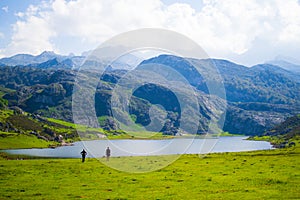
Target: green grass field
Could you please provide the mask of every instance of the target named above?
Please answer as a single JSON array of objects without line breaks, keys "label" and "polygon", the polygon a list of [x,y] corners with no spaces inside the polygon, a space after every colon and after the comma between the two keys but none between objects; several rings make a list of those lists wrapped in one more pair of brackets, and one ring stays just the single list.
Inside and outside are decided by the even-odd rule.
[{"label": "green grass field", "polygon": [[21,134],[13,133],[1,132],[0,130],[0,149],[7,149],[26,148],[46,148],[50,146],[51,145],[55,145],[55,142],[48,142],[44,140],[40,139],[37,138],[37,137],[30,135]]},{"label": "green grass field", "polygon": [[[20,160],[0,160],[0,172],[1,176],[0,199],[124,199],[300,199],[300,149],[298,145],[294,148],[250,152],[210,154],[200,158],[196,155],[184,155],[167,167],[154,172],[138,174],[121,172],[110,168],[95,159],[87,159],[86,163],[81,163],[80,159],[42,159]],[[167,159],[168,155],[158,157],[133,157],[129,159],[142,167],[149,167],[153,161],[160,159]],[[128,158],[113,158],[109,161],[126,165]]]}]

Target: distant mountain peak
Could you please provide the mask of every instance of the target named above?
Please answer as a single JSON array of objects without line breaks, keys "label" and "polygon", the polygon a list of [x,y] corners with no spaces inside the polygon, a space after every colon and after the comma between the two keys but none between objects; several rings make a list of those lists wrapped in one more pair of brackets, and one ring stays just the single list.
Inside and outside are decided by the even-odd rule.
[{"label": "distant mountain peak", "polygon": [[49,54],[53,54],[51,55],[55,54],[55,55],[57,54],[53,51],[44,51],[39,55]]},{"label": "distant mountain peak", "polygon": [[270,64],[271,63],[266,63],[264,64],[258,64],[251,67],[251,69],[262,70],[279,70],[288,71],[276,65]]},{"label": "distant mountain peak", "polygon": [[[37,56],[36,55],[36,59],[42,59],[44,58],[49,60],[50,59],[56,58],[59,57],[64,57],[64,56],[57,54],[53,51],[43,51],[42,53]],[[42,60],[45,61],[47,60]]]},{"label": "distant mountain peak", "polygon": [[287,62],[291,64],[300,65],[300,60],[290,56],[277,55],[273,60],[274,61],[283,61]]},{"label": "distant mountain peak", "polygon": [[69,53],[68,57],[72,57],[77,56],[73,53]]},{"label": "distant mountain peak", "polygon": [[270,64],[278,66],[286,70],[293,72],[300,73],[300,65],[295,64],[289,61],[277,59],[269,61],[267,61],[266,64]]}]

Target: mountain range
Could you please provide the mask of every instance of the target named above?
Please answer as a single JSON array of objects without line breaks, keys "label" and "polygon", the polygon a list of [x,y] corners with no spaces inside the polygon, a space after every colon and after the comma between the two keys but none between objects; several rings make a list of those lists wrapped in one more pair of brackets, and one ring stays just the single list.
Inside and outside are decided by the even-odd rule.
[{"label": "mountain range", "polygon": [[81,65],[81,64],[85,58],[85,56],[76,56],[72,54],[65,56],[57,54],[52,51],[45,51],[38,55],[36,56],[28,54],[19,54],[9,57],[0,59],[0,65],[3,66],[24,66],[42,68],[49,68],[53,67],[58,68],[66,68],[70,69],[73,67]]},{"label": "mountain range", "polygon": [[[95,103],[97,117],[102,120],[100,124],[107,129],[119,129],[122,123],[111,118],[112,114],[110,97],[116,84],[128,71],[132,65],[138,65],[137,68],[150,64],[159,64],[168,66],[183,76],[195,90],[199,104],[199,125],[197,133],[201,134],[208,130],[208,122],[213,119],[217,121],[216,110],[221,110],[224,104],[227,103],[227,108],[223,130],[232,133],[251,135],[259,135],[270,129],[287,118],[300,113],[300,76],[297,65],[287,64],[281,66],[282,62],[260,64],[249,68],[226,60],[214,59],[200,59],[186,58],[170,55],[161,55],[145,60],[131,55],[114,62],[102,76],[95,95]],[[85,60],[85,56],[63,56],[50,52],[44,52],[37,56],[22,54],[0,59],[0,85],[4,88],[11,89],[4,92],[3,99],[7,101],[10,107],[19,107],[28,112],[44,116],[62,119],[68,121],[72,121],[72,94],[78,67]],[[150,123],[149,110],[152,104],[160,104],[166,109],[167,122],[164,121],[163,109],[157,108],[157,112],[162,113],[158,119],[163,125],[161,131],[165,134],[175,134],[179,131],[180,117],[177,110],[165,108],[172,107],[174,100],[170,92],[165,88],[159,85],[147,85],[134,93],[129,106],[131,115],[134,119],[136,124],[146,126]],[[203,67],[209,62],[214,63],[222,78],[226,92],[226,98],[215,96],[211,102],[207,101],[209,94],[206,81],[201,75],[196,73],[195,69]],[[92,77],[94,72],[90,71],[85,76]],[[193,118],[187,120],[192,122]],[[183,88],[181,93],[185,93]]]}]

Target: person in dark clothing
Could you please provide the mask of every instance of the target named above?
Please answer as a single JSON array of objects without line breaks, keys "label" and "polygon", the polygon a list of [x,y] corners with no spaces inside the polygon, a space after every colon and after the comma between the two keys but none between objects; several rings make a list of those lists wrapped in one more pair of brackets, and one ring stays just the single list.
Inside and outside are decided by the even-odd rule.
[{"label": "person in dark clothing", "polygon": [[82,157],[82,163],[85,162],[85,158],[87,154],[87,152],[83,149],[81,153]]},{"label": "person in dark clothing", "polygon": [[106,160],[109,161],[109,158],[111,154],[111,151],[109,147],[107,147],[106,152]]}]

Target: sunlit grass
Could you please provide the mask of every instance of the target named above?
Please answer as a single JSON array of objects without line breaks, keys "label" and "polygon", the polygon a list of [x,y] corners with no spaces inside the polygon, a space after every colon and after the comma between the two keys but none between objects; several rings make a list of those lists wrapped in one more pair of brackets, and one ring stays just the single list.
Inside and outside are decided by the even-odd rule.
[{"label": "sunlit grass", "polygon": [[32,135],[28,135],[15,133],[9,133],[0,131],[0,149],[7,149],[26,148],[45,148],[50,146],[48,145],[53,145],[56,143],[54,142],[48,142],[44,140],[38,138]]},{"label": "sunlit grass", "polygon": [[[134,128],[133,130],[123,131],[125,130],[108,131],[101,128],[91,128],[84,125],[76,124],[68,122],[61,120],[51,118],[47,118],[48,121],[52,122],[68,127],[75,129],[84,136],[80,139],[86,140],[93,139],[102,139],[97,136],[97,134],[103,134],[107,136],[107,138],[112,139],[157,139],[172,138],[172,136],[164,135],[160,132],[154,132],[146,131],[142,129],[138,129]],[[129,128],[127,127],[124,129],[126,130]],[[121,126],[124,128],[125,125]]]},{"label": "sunlit grass", "polygon": [[[86,163],[81,163],[80,159],[51,159],[29,160],[0,160],[0,172],[1,176],[0,199],[75,199],[79,198],[94,199],[300,199],[300,150],[297,146],[292,148],[262,151],[235,153],[226,153],[210,154],[203,157],[196,155],[184,155],[168,166],[154,172],[137,174],[118,171],[107,167],[105,159],[100,162],[95,159],[87,159]],[[129,158],[119,157],[111,158],[110,163],[117,164],[125,169],[133,164],[137,167],[149,170],[155,161],[168,160],[168,156],[154,156],[150,157],[133,157]]]},{"label": "sunlit grass", "polygon": [[47,118],[48,121],[52,122],[68,127],[73,128],[79,131],[86,132],[88,131],[91,132],[103,133],[105,131],[101,128],[94,128],[88,127],[84,125],[76,124],[69,122],[64,121],[62,120],[51,118]]}]

